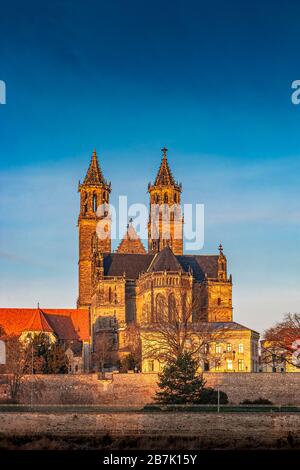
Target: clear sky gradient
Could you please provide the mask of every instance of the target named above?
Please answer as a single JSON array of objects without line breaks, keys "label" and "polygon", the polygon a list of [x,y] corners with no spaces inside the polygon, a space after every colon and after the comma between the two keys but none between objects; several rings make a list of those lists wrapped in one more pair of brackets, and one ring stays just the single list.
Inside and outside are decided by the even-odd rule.
[{"label": "clear sky gradient", "polygon": [[78,180],[84,176],[94,147],[96,147],[105,177],[113,183],[112,203],[119,194],[128,196],[130,202],[147,202],[147,183],[155,177],[160,161],[160,148],[165,145],[169,148],[168,158],[175,177],[184,184],[183,201],[205,203],[205,245],[201,253],[216,253],[218,244],[222,241],[234,282],[233,299],[235,320],[260,331],[281,318],[285,312],[300,312],[300,236],[299,180],[300,168],[300,107],[291,103],[291,82],[300,78],[299,61],[299,31],[300,3],[296,1],[155,1],[63,1],[41,2],[28,0],[2,3],[0,38],[0,79],[7,83],[7,105],[0,105],[0,177],[1,269],[0,306],[33,307],[39,301],[42,307],[74,307],[77,295],[77,252]]}]

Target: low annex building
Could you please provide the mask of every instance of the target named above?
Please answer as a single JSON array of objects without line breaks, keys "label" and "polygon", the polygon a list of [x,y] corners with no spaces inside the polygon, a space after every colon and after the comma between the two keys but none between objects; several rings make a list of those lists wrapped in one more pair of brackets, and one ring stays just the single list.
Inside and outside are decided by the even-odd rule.
[{"label": "low annex building", "polygon": [[88,309],[45,309],[38,308],[34,309],[26,308],[0,308],[0,325],[7,336],[19,336],[21,341],[26,341],[27,336],[37,335],[42,333],[48,336],[51,342],[58,342],[65,346],[67,355],[69,360],[69,371],[72,373],[81,373],[89,367],[89,346],[90,342],[89,323],[89,313]]}]

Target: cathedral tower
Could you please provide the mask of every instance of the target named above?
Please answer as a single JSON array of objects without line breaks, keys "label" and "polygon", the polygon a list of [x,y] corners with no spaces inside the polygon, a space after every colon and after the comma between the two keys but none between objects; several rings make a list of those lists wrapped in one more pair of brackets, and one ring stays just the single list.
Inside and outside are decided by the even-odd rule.
[{"label": "cathedral tower", "polygon": [[[88,170],[82,185],[79,181],[78,190],[80,194],[80,212],[78,220],[79,234],[79,295],[77,303],[79,309],[89,306],[91,302],[91,281],[92,255],[93,243],[97,240],[98,247],[99,251],[106,253],[111,251],[110,223],[108,207],[111,188],[111,183],[107,183],[104,178],[98,162],[96,150],[94,150]],[[98,235],[96,237],[96,229]]]},{"label": "cathedral tower", "polygon": [[167,160],[167,149],[163,147],[162,152],[163,153],[160,167],[153,185],[149,182],[148,189],[150,197],[150,214],[148,226],[148,249],[149,253],[156,253],[162,250],[165,246],[169,246],[175,255],[183,255],[183,218],[180,206],[181,199],[182,185],[176,182],[174,179]]},{"label": "cathedral tower", "polygon": [[231,322],[233,317],[232,304],[232,277],[227,275],[227,259],[223,252],[222,244],[220,242],[219,249],[219,255],[217,259],[217,279],[206,278],[203,286],[206,290],[206,321],[213,322]]}]

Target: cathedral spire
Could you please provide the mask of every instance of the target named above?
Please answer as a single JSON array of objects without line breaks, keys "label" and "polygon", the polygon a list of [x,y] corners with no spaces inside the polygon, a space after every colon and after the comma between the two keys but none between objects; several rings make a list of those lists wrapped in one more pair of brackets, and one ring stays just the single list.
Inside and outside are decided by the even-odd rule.
[{"label": "cathedral spire", "polygon": [[221,242],[219,245],[218,268],[218,279],[221,280],[227,280],[227,262],[226,257],[223,252],[223,247]]},{"label": "cathedral spire", "polygon": [[107,183],[104,178],[103,174],[99,165],[96,149],[94,149],[90,163],[88,170],[83,183],[85,185],[94,185],[99,186],[106,185]]},{"label": "cathedral spire", "polygon": [[165,147],[161,148],[162,153],[162,157],[161,164],[154,183],[155,186],[175,186],[176,184],[167,160],[167,153],[168,149]]},{"label": "cathedral spire", "polygon": [[[161,148],[162,154],[160,166],[154,183],[148,183],[148,190],[150,197],[150,215],[148,225],[148,249],[149,253],[156,253],[162,250],[164,247],[169,246],[175,255],[182,255],[183,251],[183,219],[180,206],[182,187],[181,183],[176,182],[173,176],[167,160],[167,147]],[[168,210],[165,209],[168,205]],[[163,219],[161,216],[163,212]]]}]

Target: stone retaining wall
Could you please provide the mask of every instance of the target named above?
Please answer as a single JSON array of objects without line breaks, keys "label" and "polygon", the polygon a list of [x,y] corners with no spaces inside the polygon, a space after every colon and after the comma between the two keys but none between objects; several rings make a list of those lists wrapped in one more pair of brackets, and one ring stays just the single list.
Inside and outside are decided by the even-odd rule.
[{"label": "stone retaining wall", "polygon": [[[97,373],[88,375],[59,375],[29,376],[25,378],[20,399],[21,404],[32,402],[38,404],[82,404],[121,405],[132,405],[141,406],[151,402],[155,394],[157,378],[157,374],[113,374],[105,380],[99,380]],[[300,373],[206,373],[204,375],[208,386],[216,387],[219,381],[221,390],[227,393],[230,403],[237,404],[246,399],[266,398],[279,405],[300,405]],[[5,398],[7,391],[6,385],[0,385],[1,398]]]},{"label": "stone retaining wall", "polygon": [[271,448],[286,447],[292,444],[294,448],[300,446],[300,417],[299,413],[278,414],[274,413],[225,413],[221,414],[211,413],[188,413],[184,412],[152,413],[75,413],[5,413],[0,413],[0,439],[21,436],[27,437],[34,436],[38,439],[53,437],[59,442],[72,438],[87,438],[92,441],[96,437],[109,435],[114,438],[142,437],[147,448],[147,439],[154,436],[162,440],[168,436],[186,437],[195,440],[198,449],[203,448]]}]

